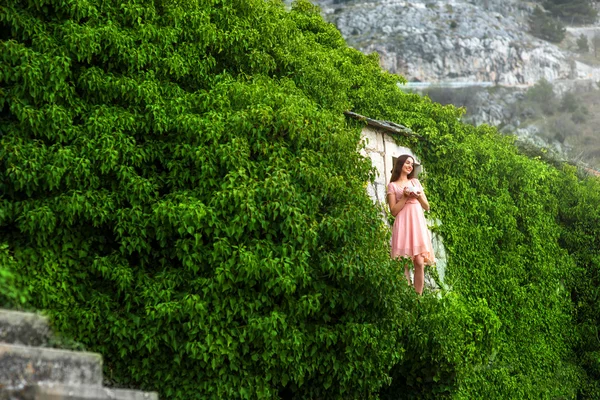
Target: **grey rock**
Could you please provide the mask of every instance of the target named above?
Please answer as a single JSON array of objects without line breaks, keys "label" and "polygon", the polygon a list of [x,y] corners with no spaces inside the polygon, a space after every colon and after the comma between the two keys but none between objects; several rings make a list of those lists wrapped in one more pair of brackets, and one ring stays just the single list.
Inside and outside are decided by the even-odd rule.
[{"label": "grey rock", "polygon": [[[373,3],[354,3],[336,14],[332,20],[338,27],[349,44],[366,53],[379,52],[382,65],[391,72],[402,74],[409,80],[435,82],[452,80],[475,81],[489,81],[505,85],[531,84],[544,77],[549,80],[569,77],[571,69],[564,55],[556,47],[524,33],[522,23],[513,17],[498,18],[498,13],[491,10],[487,12],[475,4],[459,2],[440,3],[436,6],[413,0],[409,2],[399,1],[389,1]],[[394,35],[379,29],[381,25],[394,27]],[[506,2],[511,9],[519,9],[519,3]]]},{"label": "grey rock", "polygon": [[6,389],[24,387],[29,384],[53,381],[61,384],[74,385],[82,384],[100,386],[102,382],[102,357],[97,353],[77,352],[46,348],[15,345],[0,343],[0,383]]},{"label": "grey rock", "polygon": [[39,384],[29,385],[17,390],[0,390],[0,400],[158,400],[158,395],[154,392],[144,392],[132,390],[118,389],[113,389],[92,385],[64,385],[52,383],[41,383]]},{"label": "grey rock", "polygon": [[46,344],[50,337],[50,331],[47,318],[38,314],[29,313],[6,310],[0,310],[0,342],[33,346],[41,346]]},{"label": "grey rock", "polygon": [[[508,86],[529,86],[543,78],[549,81],[575,79],[600,80],[600,69],[571,61],[571,53],[532,36],[528,32],[528,17],[536,4],[517,0],[433,1],[427,0],[354,0],[337,3],[331,0],[314,0],[320,6],[326,19],[335,24],[350,45],[366,53],[378,52],[382,66],[391,72],[403,75],[410,81],[431,82],[461,81],[465,82],[482,81]],[[584,32],[590,39],[600,29],[573,28],[573,33]]]}]

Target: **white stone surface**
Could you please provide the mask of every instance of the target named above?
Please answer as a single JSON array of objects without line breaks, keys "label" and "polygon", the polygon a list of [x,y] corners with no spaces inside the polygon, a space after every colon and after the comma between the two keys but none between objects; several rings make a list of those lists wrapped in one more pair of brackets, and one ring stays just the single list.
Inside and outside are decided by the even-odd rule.
[{"label": "white stone surface", "polygon": [[390,180],[393,167],[393,159],[405,154],[409,154],[418,161],[411,149],[398,145],[392,136],[382,130],[377,130],[370,127],[365,127],[362,131],[362,139],[365,144],[365,148],[361,150],[362,155],[369,157],[373,165],[377,171],[375,182],[376,187],[370,188],[369,192],[374,201],[385,202],[385,193],[387,185]]},{"label": "white stone surface", "polygon": [[377,168],[377,178],[376,178],[378,182],[382,182],[385,181],[385,176],[383,176],[383,174],[385,170],[385,165],[384,154],[375,151],[368,154],[371,159],[373,166]]},{"label": "white stone surface", "polygon": [[383,184],[377,183],[376,182],[375,186],[377,198],[377,201],[385,206],[386,202],[387,202],[386,198],[387,194],[387,186]]}]

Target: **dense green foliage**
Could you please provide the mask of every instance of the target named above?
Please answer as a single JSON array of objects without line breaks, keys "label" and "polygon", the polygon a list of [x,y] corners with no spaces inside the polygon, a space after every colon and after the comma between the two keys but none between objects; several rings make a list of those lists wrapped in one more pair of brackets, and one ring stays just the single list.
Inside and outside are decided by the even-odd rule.
[{"label": "dense green foliage", "polygon": [[571,295],[574,307],[574,316],[577,336],[577,342],[575,346],[575,356],[585,372],[583,376],[581,387],[581,398],[591,399],[600,398],[600,337],[598,330],[600,322],[600,178],[582,180],[578,178],[574,169],[566,169],[564,178],[554,189],[561,194],[561,205],[559,209],[559,221],[562,227],[560,241],[561,246],[567,249],[574,263],[571,279]]},{"label": "dense green foliage", "polygon": [[498,344],[495,342],[500,324],[499,320],[490,309],[484,299],[479,299],[469,303],[455,293],[451,293],[441,298],[426,296],[415,304],[412,298],[404,299],[404,304],[410,304],[412,312],[406,316],[408,323],[401,341],[406,350],[402,359],[390,372],[393,380],[391,385],[382,389],[380,393],[382,399],[436,399],[452,397],[468,378],[474,367],[485,365],[494,354]]},{"label": "dense green foliage", "polygon": [[370,165],[356,153],[359,131],[346,129],[342,111],[351,104],[346,93],[369,75],[389,85],[397,80],[381,72],[376,62],[347,47],[333,26],[324,24],[312,5],[288,14],[280,3],[258,0],[233,3],[213,1],[185,5],[147,2],[9,2],[2,10],[2,72],[2,221],[1,241],[7,241],[20,272],[28,278],[34,306],[50,310],[58,327],[91,348],[106,355],[108,378],[159,390],[165,398],[268,398],[291,392],[300,397],[330,398],[376,392],[403,351],[393,331],[402,331],[398,320],[397,279],[392,279],[380,216],[363,189],[372,173]]},{"label": "dense green foliage", "polygon": [[481,128],[475,134],[466,134],[453,148],[452,156],[441,157],[433,163],[429,170],[430,180],[437,182],[432,187],[442,201],[435,205],[442,220],[447,221],[441,228],[450,252],[453,256],[449,279],[455,290],[470,299],[484,298],[503,324],[497,339],[499,344],[497,355],[491,359],[488,367],[474,372],[474,376],[465,379],[465,387],[460,389],[465,398],[528,398],[543,392],[547,398],[572,397],[576,389],[577,369],[569,361],[571,335],[569,294],[562,283],[566,278],[572,262],[558,244],[560,230],[555,221],[559,202],[552,190],[552,182],[560,177],[558,172],[547,165],[518,154],[508,139],[502,141],[494,131]]},{"label": "dense green foliage", "polygon": [[15,275],[14,270],[18,270],[18,266],[8,251],[8,247],[5,243],[0,246],[0,307],[10,307],[8,308],[18,307],[26,303],[28,299],[28,293],[24,282],[21,282],[19,274]]},{"label": "dense green foliage", "polygon": [[557,43],[562,41],[565,36],[565,29],[562,23],[558,20],[547,14],[537,5],[529,18],[529,28],[531,34],[541,39],[551,42]]},{"label": "dense green foliage", "polygon": [[[598,253],[586,251],[597,244],[598,181],[579,182],[575,175],[519,154],[512,142],[485,126],[477,128],[460,123],[461,111],[399,90],[400,77],[382,72],[376,60],[347,47],[340,35],[310,3],[300,2],[289,12],[279,2],[259,0],[219,1],[4,1],[1,9],[0,98],[0,243],[8,243],[3,254],[31,294],[30,306],[46,309],[61,331],[106,356],[106,377],[119,384],[157,390],[167,399],[246,398],[348,399],[353,398],[569,398],[594,392],[599,366],[593,361],[599,346],[585,335],[598,325],[597,301]],[[361,124],[342,117],[347,108],[372,117],[400,122],[419,132],[423,140],[398,138],[417,152],[428,170],[424,182],[449,253],[447,282],[453,290],[418,298],[402,281],[402,266],[388,260],[388,236],[379,212],[363,190],[374,171],[357,153]]]}]

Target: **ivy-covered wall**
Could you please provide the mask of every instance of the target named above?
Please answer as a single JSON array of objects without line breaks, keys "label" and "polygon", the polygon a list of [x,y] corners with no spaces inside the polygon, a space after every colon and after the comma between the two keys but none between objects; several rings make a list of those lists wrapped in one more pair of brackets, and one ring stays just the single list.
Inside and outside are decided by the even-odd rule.
[{"label": "ivy-covered wall", "polygon": [[[450,398],[593,398],[598,395],[597,289],[598,285],[600,184],[594,179],[581,179],[573,170],[521,154],[510,140],[485,126],[477,128],[460,123],[461,111],[400,90],[402,78],[381,71],[376,55],[367,56],[347,47],[336,28],[324,22],[315,7],[301,0],[289,11],[278,1],[250,0],[103,0],[3,0],[0,14],[0,245],[10,273],[2,272],[3,301],[46,310],[59,330],[105,356],[105,375],[118,384],[156,390],[166,399],[243,398],[247,399]],[[373,175],[372,165],[357,152],[362,123],[345,119],[344,110],[404,124],[423,137],[420,141],[398,138],[428,166],[423,181],[448,250],[447,282],[454,288],[449,294],[417,296],[402,280],[402,266],[388,260],[388,233],[364,188]]]},{"label": "ivy-covered wall", "polygon": [[[394,135],[387,131],[366,126],[361,131],[361,136],[360,153],[364,156],[369,158],[375,171],[374,180],[367,185],[367,191],[369,195],[374,201],[384,205],[387,203],[387,185],[391,177],[391,173],[394,159],[404,154],[414,155],[409,148],[398,145],[395,140]],[[422,169],[419,165],[416,175]]]}]

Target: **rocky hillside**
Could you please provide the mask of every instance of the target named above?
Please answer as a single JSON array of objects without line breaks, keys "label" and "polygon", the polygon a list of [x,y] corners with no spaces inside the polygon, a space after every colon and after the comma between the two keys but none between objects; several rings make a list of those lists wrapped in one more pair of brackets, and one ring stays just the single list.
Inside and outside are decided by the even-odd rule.
[{"label": "rocky hillside", "polygon": [[468,82],[489,82],[506,86],[531,85],[543,78],[549,81],[571,79],[600,79],[600,70],[572,60],[571,55],[558,47],[527,34],[527,18],[536,3],[510,0],[435,1],[426,0],[352,1],[345,2],[324,0],[319,2],[326,17],[338,27],[350,45],[367,53],[377,51],[382,57],[382,65],[390,71],[404,75],[410,81],[439,82],[455,81]]},{"label": "rocky hillside", "polygon": [[[537,145],[550,147],[566,158],[575,156],[595,164],[594,156],[585,157],[578,146],[600,146],[600,135],[594,134],[593,129],[581,128],[586,134],[585,145],[574,140],[556,140],[555,135],[544,133],[546,119],[543,115],[541,124],[529,110],[524,114],[519,105],[527,90],[542,79],[551,83],[557,96],[570,92],[584,92],[599,91],[596,82],[600,81],[600,66],[593,55],[577,54],[576,38],[583,33],[591,43],[593,36],[599,32],[600,27],[568,27],[566,40],[557,45],[539,39],[529,34],[528,18],[537,3],[514,0],[435,1],[431,0],[314,0],[321,8],[326,19],[335,24],[350,45],[366,53],[378,52],[382,66],[391,72],[401,74],[408,79],[407,89],[426,91],[432,86],[454,90],[461,87],[462,93],[457,93],[455,97],[471,96],[466,103],[452,98],[446,102],[468,107],[468,121],[476,124],[485,123],[497,126]],[[431,96],[434,100],[443,102],[442,98]],[[472,86],[480,88],[463,90]]]}]

